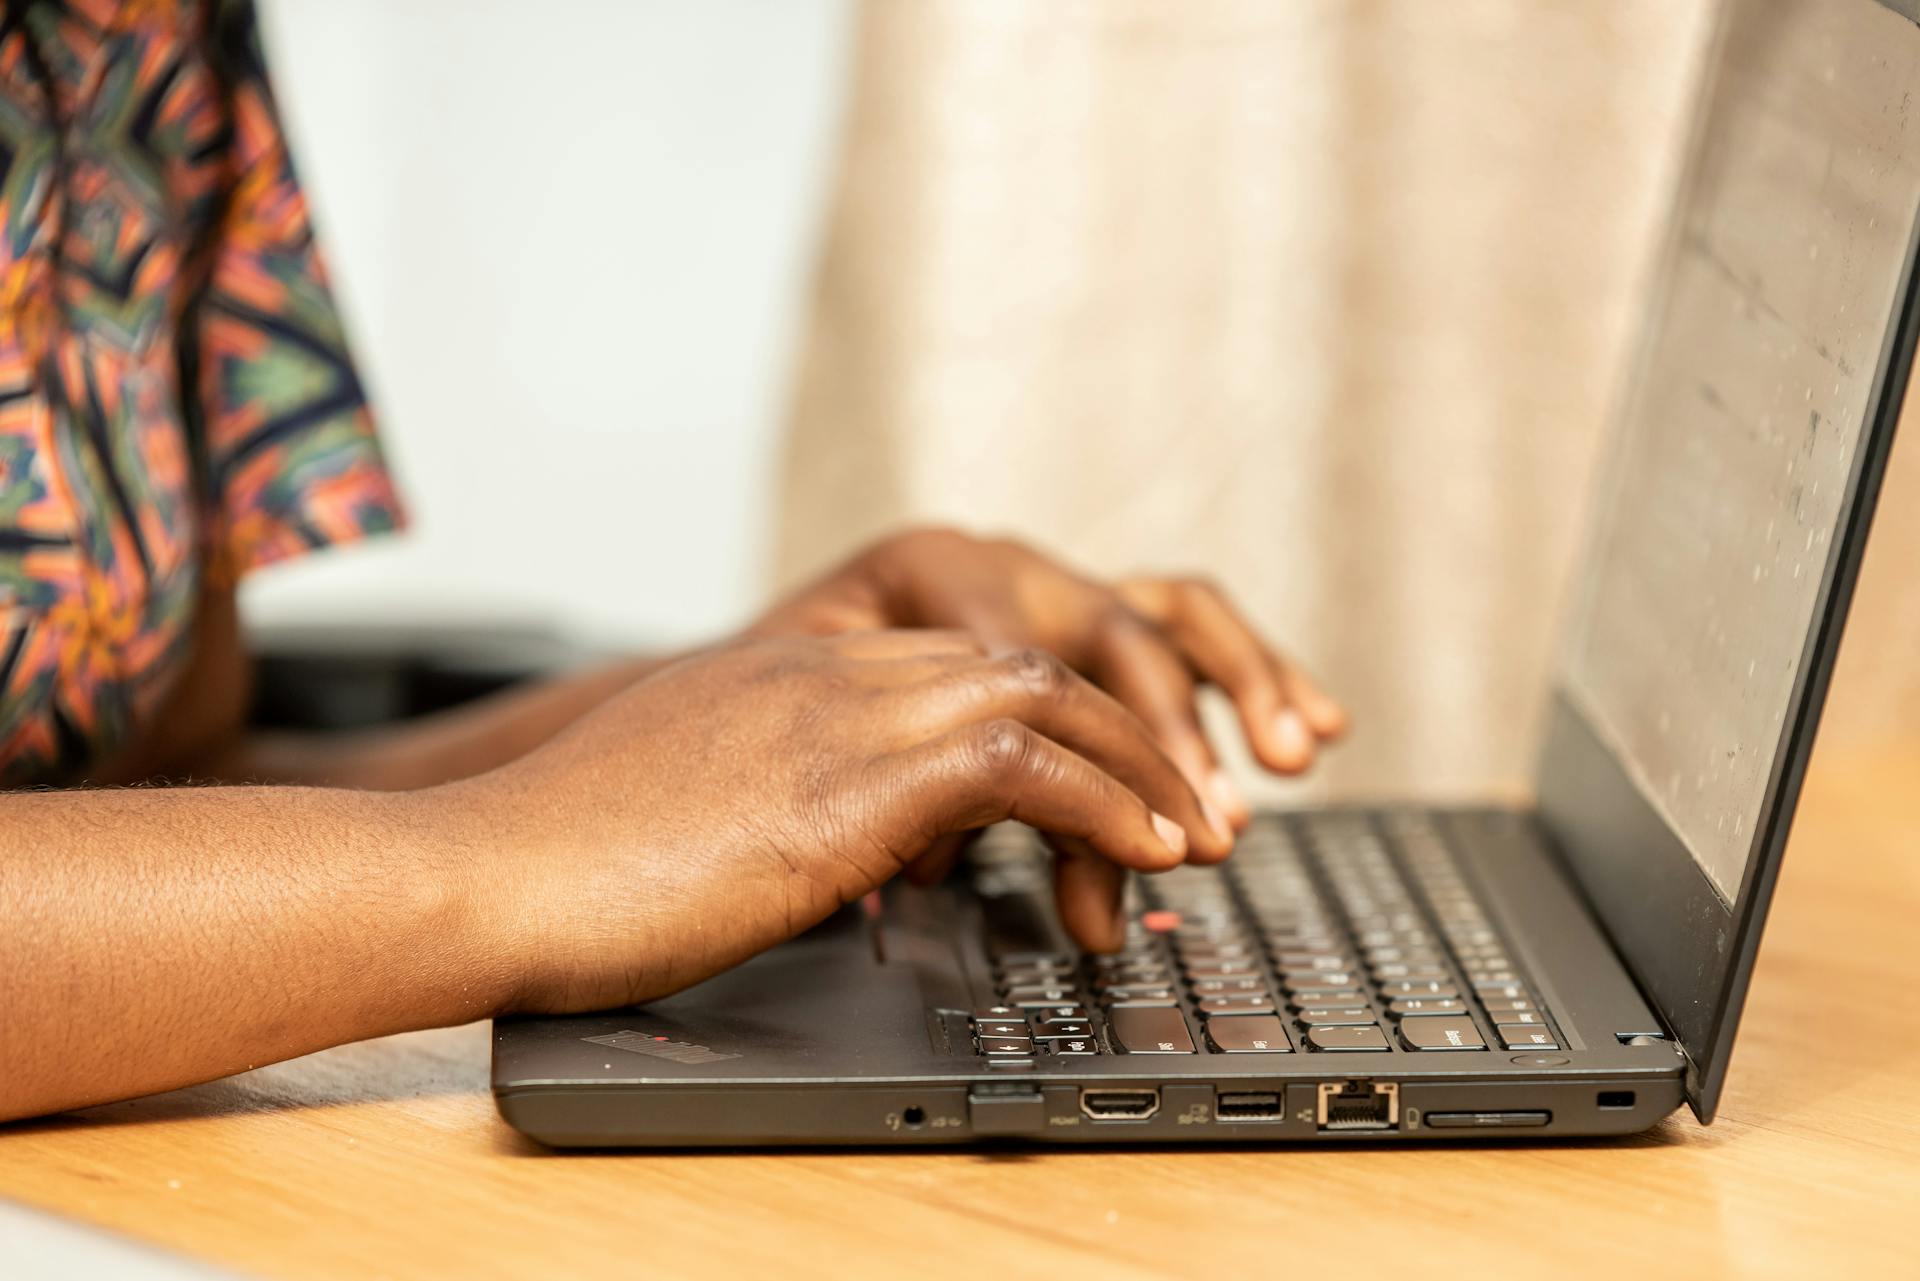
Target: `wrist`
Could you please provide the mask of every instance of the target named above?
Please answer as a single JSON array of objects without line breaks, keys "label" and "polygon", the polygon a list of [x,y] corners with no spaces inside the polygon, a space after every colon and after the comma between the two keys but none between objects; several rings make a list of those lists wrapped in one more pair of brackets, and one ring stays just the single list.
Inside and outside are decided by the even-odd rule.
[{"label": "wrist", "polygon": [[385,825],[408,854],[404,888],[411,894],[407,910],[416,924],[409,942],[422,962],[423,993],[432,1004],[431,1019],[437,1025],[452,1025],[495,1016],[511,1008],[525,981],[526,949],[521,943],[518,926],[523,918],[503,891],[500,850],[507,847],[507,838],[481,809],[481,791],[461,782],[405,792],[366,795],[384,811]]}]

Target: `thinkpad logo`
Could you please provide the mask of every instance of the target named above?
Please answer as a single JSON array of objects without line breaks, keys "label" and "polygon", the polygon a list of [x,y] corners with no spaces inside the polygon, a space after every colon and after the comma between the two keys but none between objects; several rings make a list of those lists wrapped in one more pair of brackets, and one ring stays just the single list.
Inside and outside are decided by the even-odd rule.
[{"label": "thinkpad logo", "polygon": [[738,1054],[717,1052],[707,1047],[631,1030],[625,1030],[610,1035],[582,1038],[586,1042],[686,1065],[699,1065],[740,1058]]}]

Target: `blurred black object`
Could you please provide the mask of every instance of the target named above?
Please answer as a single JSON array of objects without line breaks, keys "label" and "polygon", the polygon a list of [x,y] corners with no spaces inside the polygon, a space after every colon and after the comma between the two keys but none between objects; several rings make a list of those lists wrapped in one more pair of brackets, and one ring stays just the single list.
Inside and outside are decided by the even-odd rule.
[{"label": "blurred black object", "polygon": [[421,716],[488,695],[528,679],[578,666],[597,655],[546,630],[531,627],[365,626],[267,628],[248,636],[257,664],[251,724],[266,729],[349,730]]}]

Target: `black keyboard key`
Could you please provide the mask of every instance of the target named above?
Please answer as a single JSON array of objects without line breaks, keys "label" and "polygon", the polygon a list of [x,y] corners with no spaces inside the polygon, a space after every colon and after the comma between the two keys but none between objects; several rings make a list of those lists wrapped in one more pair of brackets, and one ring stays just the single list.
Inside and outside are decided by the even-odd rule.
[{"label": "black keyboard key", "polygon": [[1432,950],[1396,947],[1378,947],[1366,949],[1364,956],[1369,964],[1404,963],[1408,964],[1437,965],[1440,961],[1439,955]]},{"label": "black keyboard key", "polygon": [[1078,994],[1076,988],[1050,985],[1024,985],[1008,988],[1004,995],[1005,1003],[1018,1006],[1068,1004],[1075,1001]]},{"label": "black keyboard key", "polygon": [[1228,978],[1260,973],[1258,964],[1250,959],[1219,959],[1201,962],[1189,962],[1183,967],[1188,977],[1198,979]]},{"label": "black keyboard key", "polygon": [[1316,990],[1295,991],[1290,995],[1289,1004],[1296,1009],[1313,1007],[1321,1008],[1360,1005],[1368,1003],[1370,998],[1364,993],[1356,989]]},{"label": "black keyboard key", "polygon": [[1068,974],[1074,972],[1077,967],[1074,961],[1068,958],[1053,957],[1048,959],[1013,962],[1002,960],[997,963],[997,971],[1003,975],[1017,973]]},{"label": "black keyboard key", "polygon": [[1090,1037],[1074,1037],[1048,1040],[1042,1043],[1047,1050],[1056,1057],[1063,1056],[1069,1057],[1094,1055],[1099,1053],[1097,1043]]},{"label": "black keyboard key", "polygon": [[1400,1041],[1409,1049],[1421,1051],[1482,1050],[1487,1046],[1472,1019],[1464,1017],[1406,1018],[1401,1024],[1399,1030]]},{"label": "black keyboard key", "polygon": [[1266,981],[1262,978],[1247,976],[1230,978],[1208,978],[1195,981],[1191,986],[1196,997],[1267,994],[1269,990]]},{"label": "black keyboard key", "polygon": [[1191,944],[1223,943],[1245,943],[1249,941],[1247,934],[1236,922],[1222,921],[1185,924],[1173,933],[1177,947]]},{"label": "black keyboard key", "polygon": [[1191,962],[1209,959],[1239,959],[1255,956],[1256,950],[1251,944],[1240,942],[1176,942],[1176,949],[1182,957]]},{"label": "black keyboard key", "polygon": [[1131,985],[1142,984],[1165,985],[1173,981],[1172,971],[1168,966],[1156,965],[1131,966],[1104,973],[1094,980],[1096,988],[1106,988],[1118,985]]},{"label": "black keyboard key", "polygon": [[1126,1007],[1113,1009],[1109,1016],[1108,1031],[1115,1048],[1122,1053],[1145,1054],[1193,1054],[1196,1050],[1184,1017],[1177,1008],[1138,1008]]},{"label": "black keyboard key", "polygon": [[1075,963],[1075,959],[1071,954],[1059,952],[1025,951],[1010,951],[995,955],[994,960],[996,965],[1009,968],[1036,964],[1053,965],[1071,969]]},{"label": "black keyboard key", "polygon": [[1429,940],[1424,932],[1416,930],[1368,929],[1357,932],[1357,938],[1363,947],[1408,947],[1425,945]]},{"label": "black keyboard key", "polygon": [[1326,1008],[1314,1007],[1297,1011],[1295,1016],[1299,1022],[1310,1026],[1319,1025],[1369,1025],[1375,1023],[1375,1017],[1371,1008],[1363,1006]]},{"label": "black keyboard key", "polygon": [[1056,1020],[1086,1022],[1090,1020],[1090,1013],[1084,1006],[1077,1004],[1042,1005],[1022,1011],[1029,1019],[1042,1022]]},{"label": "black keyboard key", "polygon": [[1274,956],[1275,964],[1283,970],[1305,969],[1335,971],[1347,969],[1347,958],[1343,951],[1333,948],[1315,951],[1289,950],[1277,951]]},{"label": "black keyboard key", "polygon": [[976,1034],[982,1037],[1010,1037],[1019,1038],[1028,1036],[1028,1025],[1021,1021],[988,1021],[976,1023],[975,1028]]},{"label": "black keyboard key", "polygon": [[1376,1026],[1358,1026],[1330,1025],[1310,1027],[1305,1034],[1306,1043],[1314,1050],[1326,1052],[1344,1052],[1387,1051],[1389,1046],[1384,1033]]},{"label": "black keyboard key", "polygon": [[1520,975],[1509,970],[1490,970],[1468,969],[1466,976],[1469,983],[1477,989],[1487,985],[1504,984],[1521,984]]},{"label": "black keyboard key", "polygon": [[1525,1025],[1544,1026],[1546,1021],[1542,1013],[1535,1011],[1501,1011],[1498,1016],[1498,1021],[1504,1025]]},{"label": "black keyboard key", "polygon": [[1010,1020],[1020,1020],[1023,1016],[1023,1011],[1015,1007],[1007,1005],[995,1005],[974,1011],[971,1016],[975,1023]]},{"label": "black keyboard key", "polygon": [[1034,1035],[1042,1040],[1057,1037],[1086,1037],[1092,1035],[1092,1027],[1086,1020],[1040,1020],[1034,1024]]},{"label": "black keyboard key", "polygon": [[1419,966],[1400,963],[1386,963],[1373,967],[1372,975],[1377,982],[1451,982],[1451,976],[1445,969],[1435,966]]},{"label": "black keyboard key", "polygon": [[1071,986],[1075,980],[1072,972],[1023,967],[1001,972],[998,978],[998,986],[1003,990],[1040,986]]},{"label": "black keyboard key", "polygon": [[1382,990],[1389,998],[1404,997],[1424,997],[1457,998],[1459,993],[1450,980],[1434,980],[1418,981],[1409,980],[1405,981],[1391,981],[1381,984]]},{"label": "black keyboard key", "polygon": [[1531,994],[1525,986],[1519,983],[1501,982],[1500,983],[1474,984],[1476,994],[1484,1001],[1499,1000],[1531,1000]]},{"label": "black keyboard key", "polygon": [[1337,989],[1357,987],[1362,981],[1356,973],[1342,970],[1288,969],[1282,971],[1281,978],[1282,985],[1293,990],[1318,989]]},{"label": "black keyboard key", "polygon": [[1501,1024],[1496,1029],[1505,1049],[1518,1050],[1560,1049],[1556,1039],[1550,1028],[1536,1026]]},{"label": "black keyboard key", "polygon": [[1033,1042],[1027,1038],[999,1037],[980,1037],[978,1043],[982,1053],[990,1055],[1004,1054],[1019,1055],[1031,1055],[1034,1051]]},{"label": "black keyboard key", "polygon": [[1278,1053],[1291,1052],[1291,1047],[1280,1019],[1271,1015],[1243,1015],[1211,1018],[1207,1023],[1206,1034],[1212,1048],[1221,1053]]},{"label": "black keyboard key", "polygon": [[[1501,998],[1489,999],[1483,996],[1481,1004],[1490,1012],[1497,1016],[1507,1012],[1533,1011],[1539,1008],[1531,999],[1505,999]],[[1496,1022],[1505,1020],[1496,1017]]]},{"label": "black keyboard key", "polygon": [[1276,1011],[1275,1001],[1269,996],[1261,995],[1239,995],[1200,998],[1197,1004],[1201,1013],[1208,1016],[1255,1013],[1271,1013]]},{"label": "black keyboard key", "polygon": [[1397,1017],[1406,1017],[1436,1015],[1461,1015],[1467,1011],[1466,1003],[1456,998],[1400,998],[1389,1002],[1389,1012]]},{"label": "black keyboard key", "polygon": [[1337,935],[1330,932],[1315,932],[1306,934],[1268,934],[1264,936],[1267,949],[1279,956],[1296,955],[1310,956],[1344,951],[1344,941]]}]

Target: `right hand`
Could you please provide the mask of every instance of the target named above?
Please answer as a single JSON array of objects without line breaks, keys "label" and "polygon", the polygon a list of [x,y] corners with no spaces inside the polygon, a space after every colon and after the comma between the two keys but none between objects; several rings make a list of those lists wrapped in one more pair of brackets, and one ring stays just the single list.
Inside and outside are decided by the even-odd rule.
[{"label": "right hand", "polygon": [[963,634],[920,631],[742,642],[698,654],[639,681],[540,749],[496,772],[437,790],[449,813],[464,814],[469,847],[503,851],[480,887],[509,959],[512,1009],[543,1013],[608,1008],[660,997],[706,978],[815,924],[964,833],[1004,819],[1023,820],[1056,838],[1056,898],[1064,927],[1085,948],[1110,951],[1122,942],[1121,895],[1126,868],[1149,872],[1228,856],[1232,834],[1213,825],[1179,770],[1133,714],[1043,650],[991,657]]}]

